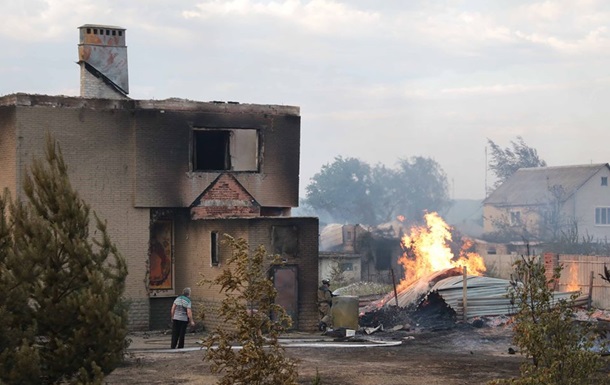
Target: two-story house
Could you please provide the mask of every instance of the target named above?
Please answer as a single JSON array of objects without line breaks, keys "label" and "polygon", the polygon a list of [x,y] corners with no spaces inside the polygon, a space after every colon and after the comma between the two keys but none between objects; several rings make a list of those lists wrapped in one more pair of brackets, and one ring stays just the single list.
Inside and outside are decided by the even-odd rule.
[{"label": "two-story house", "polygon": [[570,234],[589,238],[595,241],[610,239],[610,189],[608,181],[610,177],[610,165],[606,164],[597,164],[551,167],[523,168],[518,170],[483,201],[484,233],[511,236],[517,241],[529,241],[558,239],[565,235]]},{"label": "two-story house", "polygon": [[109,235],[127,261],[129,272],[125,292],[130,304],[130,328],[135,329],[155,329],[168,327],[171,303],[184,287],[191,287],[195,311],[205,309],[205,327],[218,326],[217,310],[223,297],[218,288],[198,285],[203,276],[213,280],[225,266],[230,250],[222,242],[223,234],[245,238],[253,249],[262,243],[270,254],[280,254],[287,264],[269,270],[279,292],[277,301],[285,307],[299,330],[313,329],[317,323],[316,292],[318,277],[318,218],[291,217],[291,208],[298,206],[300,137],[300,109],[290,106],[188,101],[181,99],[155,100],[135,100],[128,98],[127,54],[124,28],[96,25],[80,26],[79,58],[81,97],[16,94],[0,96],[0,189],[8,188],[13,198],[24,199],[23,174],[34,157],[43,156],[46,133],[50,133],[61,146],[71,182],[80,195],[102,219],[107,220]]}]

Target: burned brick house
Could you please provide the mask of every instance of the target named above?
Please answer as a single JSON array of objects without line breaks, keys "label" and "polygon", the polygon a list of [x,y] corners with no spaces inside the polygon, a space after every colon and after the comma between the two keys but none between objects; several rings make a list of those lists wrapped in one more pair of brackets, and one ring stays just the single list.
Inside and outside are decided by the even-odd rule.
[{"label": "burned brick house", "polygon": [[101,218],[107,220],[109,234],[127,261],[129,272],[125,292],[130,304],[130,328],[136,330],[167,328],[171,303],[184,287],[191,287],[195,311],[205,309],[205,327],[218,326],[217,309],[223,296],[218,289],[197,285],[202,276],[213,280],[225,266],[230,250],[221,241],[225,234],[246,239],[252,248],[262,244],[268,252],[280,254],[287,263],[269,270],[279,293],[277,301],[284,306],[293,319],[295,328],[302,330],[313,329],[317,323],[315,299],[318,277],[318,218],[290,217],[291,208],[298,206],[300,135],[300,112],[298,107],[191,101],[179,99],[157,100],[135,100],[128,98],[127,57],[124,28],[86,24],[80,28],[79,63],[81,74],[81,97],[13,94],[0,97],[0,189],[8,188],[14,198],[23,199],[23,174],[34,156],[42,157],[47,132],[60,144],[72,184],[82,197]]}]

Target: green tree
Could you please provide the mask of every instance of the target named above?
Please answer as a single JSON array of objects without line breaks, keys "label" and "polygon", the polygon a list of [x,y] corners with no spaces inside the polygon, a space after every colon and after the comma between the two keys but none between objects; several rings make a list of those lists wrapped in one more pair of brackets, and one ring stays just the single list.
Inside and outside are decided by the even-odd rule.
[{"label": "green tree", "polygon": [[127,346],[127,313],[122,298],[127,270],[125,262],[108,236],[105,223],[95,215],[97,239],[90,238],[90,208],[71,186],[60,147],[48,136],[44,161],[36,158],[25,175],[23,188],[27,201],[9,202],[8,194],[4,196],[0,205],[2,220],[0,224],[0,296],[0,320],[3,326],[0,335],[0,380],[7,383],[32,384],[101,384],[104,375],[113,370],[120,362]]},{"label": "green tree", "polygon": [[546,167],[546,162],[538,157],[537,150],[527,145],[521,136],[517,136],[516,141],[510,141],[511,147],[502,148],[490,139],[486,139],[491,149],[491,161],[489,164],[489,168],[495,175],[497,179],[495,186],[497,187],[512,175],[520,168],[539,167]]},{"label": "green tree", "polygon": [[[212,373],[223,373],[223,377],[218,381],[220,385],[244,384],[257,385],[291,385],[297,383],[297,372],[295,363],[284,355],[284,350],[277,341],[279,337],[291,323],[291,319],[280,305],[275,303],[276,291],[268,274],[267,266],[279,263],[279,256],[268,256],[262,244],[250,254],[248,242],[243,239],[226,235],[223,241],[232,248],[232,254],[227,262],[227,266],[217,278],[211,281],[203,279],[200,284],[215,286],[220,286],[220,291],[225,294],[220,310],[220,316],[224,325],[208,335],[202,343],[207,348],[205,359],[211,363]],[[232,343],[241,343],[241,350],[232,349]]]},{"label": "green tree", "polygon": [[559,280],[562,268],[558,267],[554,271],[551,279],[547,279],[544,265],[537,257],[525,256],[515,262],[515,276],[509,296],[517,311],[514,321],[514,343],[518,346],[520,351],[527,359],[521,368],[521,377],[505,380],[495,380],[493,384],[543,385],[578,385],[598,383],[604,383],[604,377],[599,371],[602,363],[600,355],[592,351],[595,334],[592,324],[576,321],[573,313],[573,302],[577,295],[567,300],[554,300],[551,288]]},{"label": "green tree", "polygon": [[397,198],[400,198],[399,213],[404,215],[408,218],[421,218],[425,212],[441,211],[448,206],[449,202],[448,182],[446,174],[439,164],[435,160],[419,156],[408,159],[400,159],[399,164]]},{"label": "green tree", "polygon": [[405,215],[408,219],[420,218],[424,211],[439,211],[449,203],[447,177],[435,160],[422,157],[414,157],[409,160],[400,160],[397,169],[392,169],[380,164],[373,166],[354,158],[343,158],[339,156],[334,162],[323,166],[320,172],[314,175],[310,184],[306,187],[307,195],[303,202],[322,217],[327,213],[333,221],[341,223],[357,223],[375,225],[390,221],[398,215]]},{"label": "green tree", "polygon": [[341,222],[364,223],[368,224],[376,221],[373,205],[370,195],[371,177],[371,166],[357,158],[344,158],[337,156],[333,163],[324,165],[319,173],[315,174],[311,182],[306,188],[306,196],[305,203],[317,211],[327,212],[335,221]]}]

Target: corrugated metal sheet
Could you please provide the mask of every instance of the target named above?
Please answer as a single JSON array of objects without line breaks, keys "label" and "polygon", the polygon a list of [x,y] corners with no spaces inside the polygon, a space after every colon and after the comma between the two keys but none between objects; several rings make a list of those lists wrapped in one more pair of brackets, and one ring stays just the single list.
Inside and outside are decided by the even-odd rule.
[{"label": "corrugated metal sheet", "polygon": [[[406,308],[419,305],[430,293],[436,292],[445,302],[452,309],[462,318],[464,313],[463,306],[464,293],[463,286],[463,275],[459,274],[459,269],[450,269],[436,272],[417,281],[397,294],[398,306]],[[510,280],[480,276],[468,275],[466,282],[466,303],[468,319],[484,316],[509,315],[516,311],[515,305],[511,303],[508,294],[512,286]],[[562,299],[566,300],[580,291],[557,292],[553,294],[553,303]],[[588,295],[580,295],[574,304],[581,306],[587,304]],[[397,304],[389,294],[386,298],[385,306],[391,306]]]}]

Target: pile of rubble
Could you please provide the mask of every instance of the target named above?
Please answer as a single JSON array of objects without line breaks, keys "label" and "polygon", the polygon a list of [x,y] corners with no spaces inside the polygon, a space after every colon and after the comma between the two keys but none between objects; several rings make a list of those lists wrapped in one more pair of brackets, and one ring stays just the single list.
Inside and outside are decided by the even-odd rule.
[{"label": "pile of rubble", "polygon": [[[461,271],[458,267],[444,270],[437,271],[414,282],[406,288],[397,293],[391,292],[379,300],[361,308],[359,323],[363,328],[408,328],[443,329],[451,327],[458,321],[465,321],[474,325],[489,324],[488,320],[500,317],[504,320],[514,313],[517,309],[507,295],[513,284],[508,280],[472,275],[468,275],[465,282]],[[555,292],[553,296],[555,301],[562,299],[568,299],[576,292]],[[580,295],[575,302],[576,307],[587,304],[587,295]],[[600,314],[598,318],[606,318],[610,323],[610,315]],[[463,315],[466,308],[466,316]]]}]

